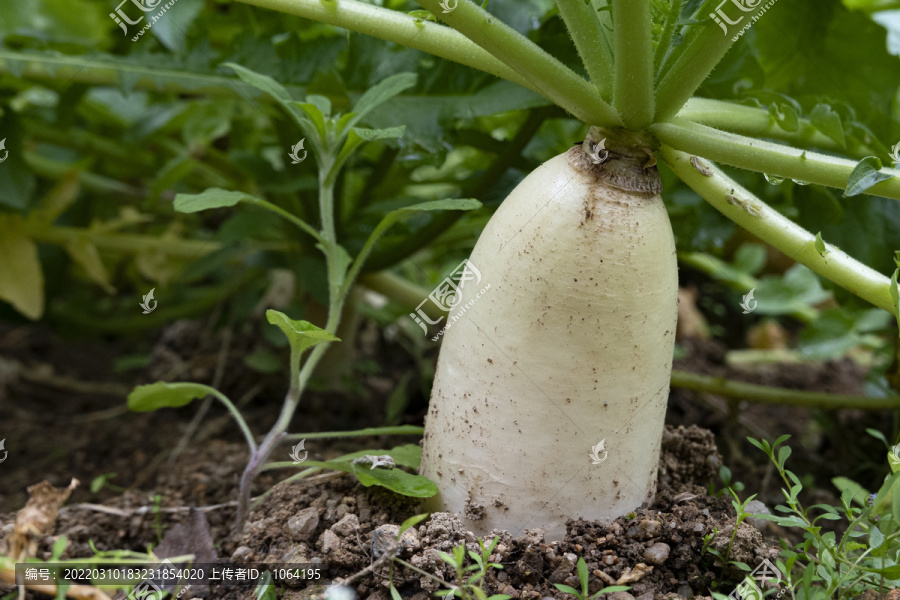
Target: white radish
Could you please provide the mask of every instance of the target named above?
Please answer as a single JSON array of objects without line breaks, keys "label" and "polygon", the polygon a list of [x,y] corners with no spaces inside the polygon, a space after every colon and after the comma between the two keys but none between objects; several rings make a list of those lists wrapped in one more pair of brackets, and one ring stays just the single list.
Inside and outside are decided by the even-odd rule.
[{"label": "white radish", "polygon": [[610,522],[653,498],[669,385],[677,315],[677,266],[671,226],[659,192],[661,187],[650,151],[632,139],[601,142],[606,135],[593,127],[586,143],[546,162],[525,178],[503,202],[479,238],[470,259],[482,275],[480,284],[463,287],[461,306],[467,306],[487,284],[491,285],[444,334],[426,425],[421,472],[438,484],[439,495],[426,502],[425,509],[455,511],[469,529],[483,536],[495,527],[515,532],[541,526],[550,540],[563,538],[568,517]]}]

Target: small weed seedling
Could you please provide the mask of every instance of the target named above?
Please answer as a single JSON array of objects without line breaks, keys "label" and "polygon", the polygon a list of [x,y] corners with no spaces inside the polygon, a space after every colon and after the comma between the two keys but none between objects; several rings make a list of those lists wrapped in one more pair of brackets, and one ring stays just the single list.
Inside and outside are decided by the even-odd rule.
[{"label": "small weed seedling", "polygon": [[710,483],[708,492],[710,496],[720,497],[724,496],[729,490],[733,490],[733,492],[740,492],[744,490],[744,483],[737,481],[733,481],[733,476],[731,471],[727,466],[723,465],[719,467],[718,475],[723,487],[717,489],[715,482]]},{"label": "small weed seedling", "polygon": [[439,553],[440,557],[454,568],[456,573],[457,585],[453,586],[446,590],[437,591],[435,595],[441,597],[454,596],[463,600],[508,600],[512,596],[497,594],[488,597],[479,584],[485,577],[489,568],[502,569],[502,564],[489,562],[490,555],[500,539],[495,537],[487,548],[479,537],[478,541],[481,555],[469,550],[468,554],[476,564],[465,566],[465,557],[466,551],[464,542],[452,549],[452,555],[443,552]]},{"label": "small weed seedling", "polygon": [[[740,525],[747,517],[754,516],[746,511],[746,506],[756,497],[755,493],[742,502],[733,488],[729,487],[726,489],[733,495],[732,504],[737,515],[730,540],[724,556],[718,550],[708,547],[709,542],[716,536],[713,534],[708,541],[704,537],[704,550],[717,557],[721,562],[723,567],[729,564],[731,552],[736,535]],[[731,560],[730,564],[743,568],[745,564]]]},{"label": "small weed seedling", "polygon": [[[434,593],[439,597],[455,597],[461,600],[509,600],[511,596],[503,594],[488,595],[479,584],[485,577],[489,569],[503,569],[502,564],[490,562],[490,556],[500,539],[496,537],[486,547],[480,537],[478,540],[480,554],[469,550],[468,555],[474,563],[466,566],[466,548],[464,542],[453,548],[451,554],[439,552],[441,559],[453,567],[456,575],[456,585],[449,583],[441,578],[426,572],[395,556],[394,552],[400,546],[402,534],[410,527],[425,519],[428,515],[422,514],[409,518],[402,524],[396,540],[386,552],[390,555],[392,566],[396,562],[448,588]],[[391,570],[390,594],[393,600],[401,600],[401,596],[392,581],[393,570]],[[374,567],[378,560],[370,568],[343,582],[345,584]]]},{"label": "small weed seedling", "polygon": [[[783,527],[796,527],[803,531],[804,541],[792,547],[783,540],[781,558],[776,564],[789,585],[796,586],[797,596],[811,600],[854,598],[868,589],[884,590],[900,586],[900,565],[896,560],[900,547],[900,493],[895,493],[900,485],[900,473],[889,474],[877,493],[871,493],[860,485],[844,477],[833,478],[833,483],[841,491],[840,506],[817,504],[806,508],[797,498],[804,488],[798,476],[784,467],[791,452],[790,447],[781,445],[791,437],[785,434],[771,444],[765,440],[748,439],[771,459],[785,485],[782,491],[787,503],[774,508],[779,514],[758,514],[753,516],[774,522]],[[821,521],[839,521],[844,518],[849,524],[841,536],[832,531],[823,531]]]},{"label": "small weed seedling", "polygon": [[600,590],[592,595],[589,595],[589,574],[587,565],[583,558],[579,557],[576,567],[578,578],[581,586],[581,590],[577,590],[570,586],[563,584],[553,584],[557,589],[563,592],[574,595],[579,600],[592,600],[604,594],[629,590],[631,586],[609,586]]}]

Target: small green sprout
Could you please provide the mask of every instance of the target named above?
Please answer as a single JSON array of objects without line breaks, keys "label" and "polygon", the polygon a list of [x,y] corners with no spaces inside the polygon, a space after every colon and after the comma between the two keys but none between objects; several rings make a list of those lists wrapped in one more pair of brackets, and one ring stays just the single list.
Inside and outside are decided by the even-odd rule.
[{"label": "small green sprout", "polygon": [[589,575],[588,568],[583,558],[579,557],[576,567],[577,573],[581,586],[580,591],[567,585],[561,584],[554,584],[555,587],[562,592],[574,595],[579,600],[593,600],[603,594],[630,590],[630,586],[609,586],[602,589],[592,595],[589,595],[588,586],[589,588]]}]

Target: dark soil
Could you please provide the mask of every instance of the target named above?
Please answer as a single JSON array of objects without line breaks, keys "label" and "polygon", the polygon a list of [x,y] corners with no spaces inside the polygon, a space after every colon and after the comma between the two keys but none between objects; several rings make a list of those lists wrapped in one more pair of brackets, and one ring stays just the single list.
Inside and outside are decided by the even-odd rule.
[{"label": "dark soil", "polygon": [[[0,465],[0,540],[11,531],[16,512],[27,501],[26,487],[44,479],[63,487],[74,475],[83,482],[60,512],[54,531],[39,541],[37,558],[46,558],[55,539],[64,534],[69,542],[64,558],[91,557],[90,541],[99,550],[144,550],[159,543],[167,529],[188,519],[187,507],[214,507],[204,511],[220,559],[249,563],[322,564],[327,580],[352,574],[370,565],[394,527],[416,513],[416,503],[378,488],[365,488],[347,474],[323,472],[295,482],[278,482],[292,472],[268,471],[257,479],[254,494],[266,492],[240,535],[232,531],[237,483],[248,455],[240,433],[219,405],[215,405],[177,459],[169,461],[198,406],[140,414],[123,411],[122,390],[179,371],[172,378],[211,383],[220,370],[219,388],[236,400],[255,388],[242,410],[254,432],[266,431],[276,416],[283,390],[283,378],[252,373],[241,362],[259,343],[256,330],[235,331],[223,362],[223,338],[196,323],[180,323],[153,340],[118,346],[107,341],[65,343],[35,327],[0,327],[0,421],[10,458]],[[867,483],[866,476],[877,477],[883,449],[864,434],[865,427],[883,427],[883,415],[848,410],[831,413],[779,406],[749,405],[674,389],[671,398],[655,503],[609,525],[571,521],[565,541],[546,545],[540,531],[502,532],[492,560],[503,564],[503,570],[490,570],[482,586],[489,593],[504,593],[520,599],[570,598],[553,586],[554,582],[580,587],[574,574],[577,557],[584,557],[590,570],[590,592],[625,578],[631,588],[627,595],[643,600],[710,595],[710,590],[728,590],[743,575],[725,570],[704,546],[726,552],[734,524],[734,511],[725,495],[708,493],[724,463],[746,487],[745,495],[756,492],[770,507],[782,498],[764,455],[742,440],[748,435],[772,438],[787,432],[796,436],[790,465],[797,472],[814,476],[809,502],[835,501],[828,479],[839,474]],[[375,361],[381,368],[357,375],[351,392],[312,391],[294,425],[306,431],[351,429],[379,424],[387,396],[413,362],[403,350],[378,337],[361,350],[358,361]],[[676,364],[678,368],[785,387],[853,394],[861,392],[863,372],[848,360],[822,366],[788,365],[747,372],[725,366],[724,349],[711,342],[686,343],[690,355]],[[451,515],[439,512],[412,530],[399,555],[405,561],[452,584],[456,577],[437,554],[461,543],[477,551],[477,540]],[[751,566],[777,553],[779,530],[762,533],[742,522],[730,556]],[[418,440],[380,437],[307,442],[310,458],[319,460],[362,449],[388,448]],[[422,600],[440,587],[435,581],[395,563],[392,578],[403,597]],[[353,582],[360,599],[388,600],[387,565]],[[142,371],[115,374],[111,364],[117,356],[135,353],[137,347],[152,357]],[[412,394],[405,421],[420,424],[425,411],[424,396]],[[239,590],[213,586],[207,598],[252,598],[252,586]],[[280,588],[284,598],[312,598],[322,586]],[[106,473],[117,473],[109,487],[91,493],[90,481]],[[87,390],[70,382],[101,382],[112,387]],[[852,445],[840,443],[846,435],[859,435]],[[848,445],[865,456],[848,455]],[[609,600],[631,600],[625,595]]]}]

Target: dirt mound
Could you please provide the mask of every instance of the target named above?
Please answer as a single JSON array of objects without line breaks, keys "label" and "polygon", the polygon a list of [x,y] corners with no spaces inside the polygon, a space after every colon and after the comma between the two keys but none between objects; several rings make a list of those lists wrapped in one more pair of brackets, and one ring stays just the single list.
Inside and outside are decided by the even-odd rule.
[{"label": "dirt mound", "polygon": [[[628,595],[646,600],[707,594],[723,574],[713,555],[703,553],[706,546],[726,554],[734,525],[734,511],[727,498],[709,496],[706,491],[722,461],[709,431],[693,427],[666,428],[663,441],[658,492],[654,503],[608,525],[580,520],[568,522],[564,541],[545,544],[542,530],[527,530],[514,539],[507,531],[494,531],[489,537],[501,538],[490,559],[503,565],[503,570],[489,570],[482,586],[488,594],[503,593],[524,600],[568,597],[553,586],[555,582],[581,588],[576,573],[577,558],[584,557],[590,573],[590,592],[618,583],[632,586],[630,591],[614,600],[628,600]],[[326,568],[327,578],[346,577],[367,567],[394,538],[399,524],[416,513],[416,503],[377,489],[364,488],[348,475],[336,474],[319,483],[313,480],[277,484],[251,517],[234,550],[232,558],[261,563],[314,563]],[[454,570],[438,555],[461,543],[479,554],[477,539],[450,513],[435,513],[426,521],[408,531],[398,556],[418,569],[455,584]],[[391,580],[404,597],[420,600],[441,588],[440,583],[408,567],[385,564],[353,583],[360,599],[387,600]],[[745,523],[740,526],[731,549],[731,558],[754,565],[778,551],[766,545],[758,531]],[[310,598],[321,593],[324,587],[315,585],[302,590],[288,590],[284,598]]]}]

